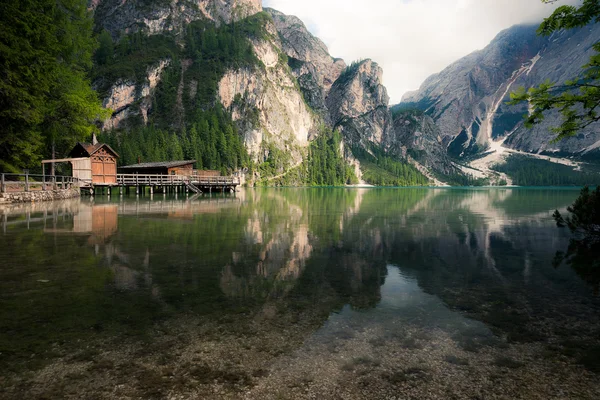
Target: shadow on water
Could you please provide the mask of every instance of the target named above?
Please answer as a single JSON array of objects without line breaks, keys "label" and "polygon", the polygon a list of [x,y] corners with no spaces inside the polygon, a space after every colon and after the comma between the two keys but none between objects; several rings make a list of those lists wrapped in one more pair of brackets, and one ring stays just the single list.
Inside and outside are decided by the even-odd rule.
[{"label": "shadow on water", "polygon": [[[360,339],[374,352],[396,345],[404,352],[422,351],[444,335],[465,354],[446,354],[442,365],[468,366],[468,356],[513,344],[540,343],[548,348],[548,358],[566,355],[595,371],[599,367],[593,356],[598,350],[600,301],[577,275],[597,287],[599,278],[585,262],[596,248],[571,259],[572,269],[551,267],[554,253],[567,245],[569,237],[553,227],[552,210],[570,204],[578,192],[563,190],[453,190],[416,188],[395,190],[299,189],[246,190],[238,194],[195,198],[116,198],[37,204],[1,210],[3,233],[0,257],[0,367],[6,371],[36,370],[60,359],[67,363],[92,362],[95,367],[119,346],[127,357],[142,358],[162,371],[195,371],[177,386],[181,391],[191,390],[191,381],[214,382],[239,390],[256,385],[275,358],[290,363],[283,355],[310,353],[306,346],[322,349],[333,357],[356,348],[343,345]],[[422,365],[404,369],[384,368],[394,360],[381,354],[380,360],[351,352],[348,356],[356,362],[342,364],[343,376],[370,368],[378,373],[373,385],[405,385],[428,380],[435,368]],[[167,381],[142,382],[143,368],[113,356],[104,369],[117,373],[128,368],[139,373],[132,381],[136,389],[121,395],[153,397],[166,393]],[[493,368],[519,369],[521,361],[497,358]],[[239,364],[221,364],[224,352]],[[208,356],[207,343],[221,353]],[[189,360],[185,354],[205,354]]]}]

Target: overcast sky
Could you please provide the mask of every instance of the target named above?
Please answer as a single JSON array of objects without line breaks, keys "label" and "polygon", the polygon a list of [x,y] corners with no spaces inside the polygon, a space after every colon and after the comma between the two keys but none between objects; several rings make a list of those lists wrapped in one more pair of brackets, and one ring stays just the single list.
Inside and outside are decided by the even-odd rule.
[{"label": "overcast sky", "polygon": [[384,68],[384,82],[391,98],[391,104],[399,102],[404,92],[417,89],[427,76],[440,71],[454,61],[488,44],[498,32],[515,24],[540,22],[544,17],[549,15],[557,5],[579,2],[575,0],[561,0],[555,5],[544,4],[539,0],[263,0],[263,5],[302,19],[312,33],[322,39],[328,47],[332,56],[342,58],[348,63],[357,59],[371,58]]}]

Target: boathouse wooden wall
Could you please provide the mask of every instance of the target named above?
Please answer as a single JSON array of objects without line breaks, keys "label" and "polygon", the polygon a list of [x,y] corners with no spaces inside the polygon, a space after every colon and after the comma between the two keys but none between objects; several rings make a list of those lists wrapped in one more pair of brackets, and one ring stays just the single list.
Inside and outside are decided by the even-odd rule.
[{"label": "boathouse wooden wall", "polygon": [[111,154],[106,149],[102,148],[92,155],[91,159],[92,169],[92,179],[94,184],[117,184],[117,160],[115,156]]},{"label": "boathouse wooden wall", "polygon": [[87,181],[92,181],[92,169],[91,158],[82,159],[74,159],[70,161],[72,168],[72,176],[79,179]]},{"label": "boathouse wooden wall", "polygon": [[179,175],[188,176],[192,175],[193,171],[193,163],[191,164],[176,167],[168,168],[168,175]]}]

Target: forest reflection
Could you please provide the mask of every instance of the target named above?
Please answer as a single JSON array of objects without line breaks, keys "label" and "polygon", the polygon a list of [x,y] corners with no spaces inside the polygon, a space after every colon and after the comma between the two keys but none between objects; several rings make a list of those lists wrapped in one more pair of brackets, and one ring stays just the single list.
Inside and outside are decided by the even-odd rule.
[{"label": "forest reflection", "polygon": [[[577,196],[577,191],[488,189],[476,190],[417,189],[384,190],[374,189],[249,189],[236,194],[193,199],[145,198],[86,199],[24,206],[3,210],[4,245],[1,254],[2,322],[14,319],[14,311],[23,313],[20,322],[7,322],[3,332],[36,335],[23,321],[44,321],[50,333],[44,336],[44,342],[68,334],[76,336],[90,329],[144,331],[156,321],[186,313],[219,317],[249,313],[263,319],[278,319],[306,323],[310,334],[332,315],[348,305],[355,310],[371,310],[382,301],[381,289],[391,264],[405,276],[414,278],[422,290],[438,297],[450,308],[484,322],[497,333],[518,341],[540,340],[542,327],[537,324],[541,317],[570,307],[573,313],[588,316],[589,310],[576,306],[586,299],[590,290],[567,268],[552,269],[553,254],[568,245],[568,236],[553,227],[552,210],[566,207]],[[28,288],[38,293],[24,302]],[[10,283],[20,279],[25,283],[16,288]],[[41,288],[38,281],[51,282]],[[562,328],[568,330],[568,320]]]}]

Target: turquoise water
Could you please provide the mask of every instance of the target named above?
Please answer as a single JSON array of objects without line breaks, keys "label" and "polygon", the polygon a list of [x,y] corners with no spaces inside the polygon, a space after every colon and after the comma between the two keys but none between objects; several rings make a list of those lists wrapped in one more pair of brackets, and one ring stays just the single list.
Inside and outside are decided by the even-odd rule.
[{"label": "turquoise water", "polygon": [[248,189],[234,195],[198,197],[108,197],[13,207],[0,211],[2,228],[0,254],[0,397],[5,398],[542,398],[600,398],[596,372],[600,369],[598,281],[581,268],[552,264],[557,251],[566,251],[570,234],[556,228],[551,216],[556,208],[563,210],[579,195],[576,189],[492,189],[408,189]]}]

